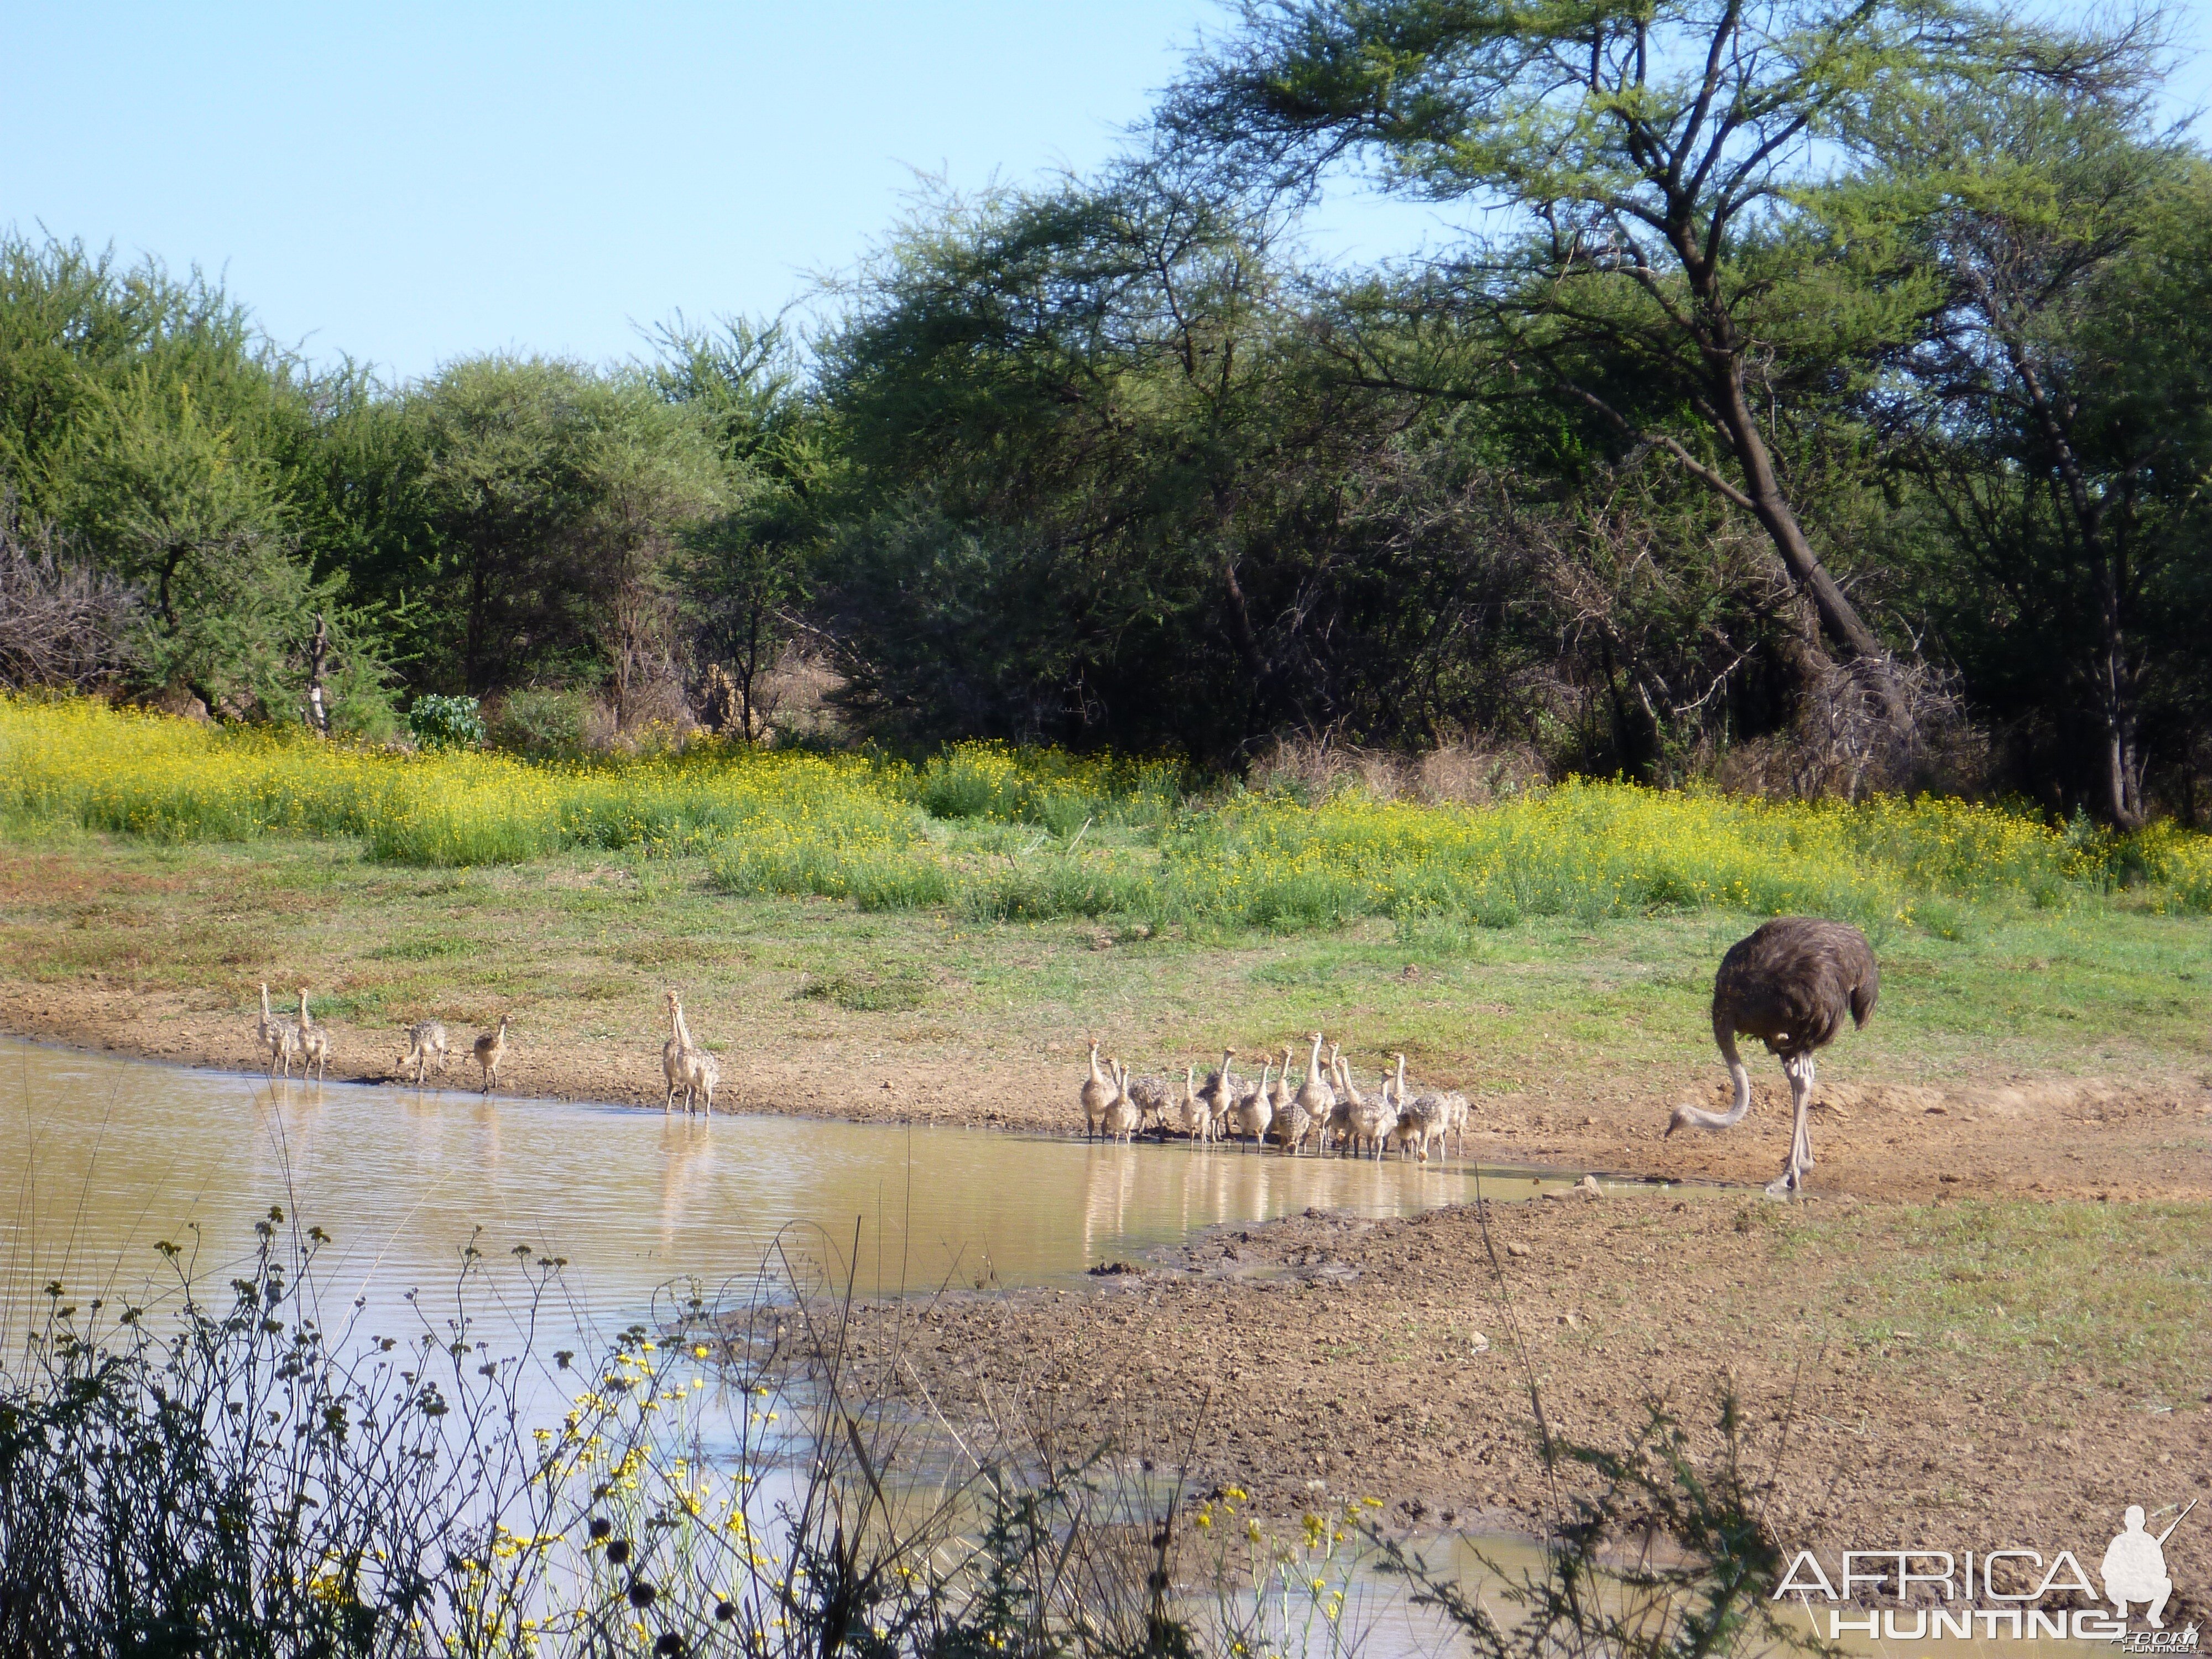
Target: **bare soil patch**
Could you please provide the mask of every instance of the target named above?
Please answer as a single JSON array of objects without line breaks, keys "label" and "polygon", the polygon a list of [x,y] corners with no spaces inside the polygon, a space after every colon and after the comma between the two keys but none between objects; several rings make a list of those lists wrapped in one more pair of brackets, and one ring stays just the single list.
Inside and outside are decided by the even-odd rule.
[{"label": "bare soil patch", "polygon": [[[1537,1533],[1561,1500],[1544,1468],[1533,1398],[1562,1442],[1621,1448],[1664,1406],[1711,1452],[1723,1390],[1741,1402],[1757,1474],[1772,1479],[1771,1523],[1791,1547],[2102,1548],[2128,1503],[2158,1506],[2212,1493],[2203,1329],[2174,1328],[2172,1303],[2145,1317],[2166,1320],[2170,1345],[2116,1365],[2103,1344],[2023,1346],[1976,1297],[1881,1273],[1883,1261],[1960,1230],[2026,1218],[2021,1249],[2042,1257],[2056,1247],[2042,1205],[1912,1207],[1820,1200],[1778,1218],[1754,1200],[1575,1194],[1553,1201],[1488,1205],[1488,1237],[1473,1206],[1375,1224],[1315,1211],[1267,1226],[1222,1230],[1085,1288],[859,1305],[846,1333],[848,1349],[872,1379],[963,1431],[1015,1422],[1074,1446],[1109,1438],[1189,1472],[1192,1493],[1241,1486],[1261,1512],[1284,1517],[1343,1497],[1380,1497],[1394,1528]],[[2152,1298],[2191,1283],[2185,1261],[2205,1245],[2202,1212],[2132,1210],[2129,1230],[2155,1258],[2130,1294]],[[2183,1527],[2168,1547],[2172,1575],[2203,1611],[2212,1581],[2212,1529]],[[2044,1292],[2016,1278],[1988,1289],[2019,1309]]]}]

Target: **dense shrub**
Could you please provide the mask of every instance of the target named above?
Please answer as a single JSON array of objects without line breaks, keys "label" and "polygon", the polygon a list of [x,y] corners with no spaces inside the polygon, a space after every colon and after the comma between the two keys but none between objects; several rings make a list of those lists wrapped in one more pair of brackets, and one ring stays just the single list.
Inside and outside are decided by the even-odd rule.
[{"label": "dense shrub", "polygon": [[477,697],[428,694],[416,697],[408,712],[408,726],[416,743],[423,748],[476,747],[485,742],[486,730]]},{"label": "dense shrub", "polygon": [[495,747],[538,758],[574,758],[584,755],[589,744],[591,701],[584,692],[524,688],[509,693],[495,705],[485,723],[489,741]]}]

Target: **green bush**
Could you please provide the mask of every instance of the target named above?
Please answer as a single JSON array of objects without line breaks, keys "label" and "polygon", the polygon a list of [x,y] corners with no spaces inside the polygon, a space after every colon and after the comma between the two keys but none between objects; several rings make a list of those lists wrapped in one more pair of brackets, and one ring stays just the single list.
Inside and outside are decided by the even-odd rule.
[{"label": "green bush", "polygon": [[422,748],[478,747],[484,743],[486,732],[477,698],[428,694],[416,697],[408,713],[408,726],[417,744]]},{"label": "green bush", "polygon": [[526,688],[509,693],[488,716],[486,726],[489,741],[497,748],[538,758],[576,758],[588,747],[587,698],[582,692]]}]

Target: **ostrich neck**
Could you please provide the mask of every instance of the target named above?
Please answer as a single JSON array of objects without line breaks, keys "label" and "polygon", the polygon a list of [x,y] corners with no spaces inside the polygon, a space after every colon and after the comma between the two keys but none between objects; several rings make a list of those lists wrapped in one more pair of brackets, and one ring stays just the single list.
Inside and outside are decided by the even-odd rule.
[{"label": "ostrich neck", "polygon": [[1716,1127],[1733,1127],[1746,1116],[1750,1108],[1752,1097],[1748,1073],[1730,1033],[1720,1036],[1719,1046],[1729,1073],[1732,1086],[1732,1103],[1729,1110],[1719,1116]]}]

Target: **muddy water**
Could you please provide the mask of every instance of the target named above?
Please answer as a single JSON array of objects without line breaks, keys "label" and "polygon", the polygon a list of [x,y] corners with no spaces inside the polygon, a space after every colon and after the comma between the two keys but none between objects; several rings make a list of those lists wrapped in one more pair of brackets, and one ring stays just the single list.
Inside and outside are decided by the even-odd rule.
[{"label": "muddy water", "polygon": [[[691,1120],[649,1111],[387,1087],[307,1085],[140,1063],[0,1039],[0,1309],[15,1334],[40,1285],[60,1279],[73,1294],[138,1292],[160,1266],[156,1240],[198,1244],[201,1273],[220,1282],[252,1245],[252,1224],[274,1203],[334,1237],[322,1260],[325,1287],[367,1298],[372,1316],[418,1286],[427,1296],[450,1284],[472,1235],[495,1261],[519,1243],[569,1260],[564,1282],[584,1317],[610,1330],[649,1313],[658,1290],[693,1279],[709,1295],[743,1293],[768,1260],[867,1294],[1057,1282],[1217,1223],[1261,1220],[1316,1205],[1374,1217],[1401,1215],[1474,1195],[1472,1169],[1150,1145],[1121,1146],[945,1128],[899,1127],[759,1115]],[[1502,1181],[1492,1175],[1490,1195],[1526,1197],[1539,1188],[1526,1174]]]}]

